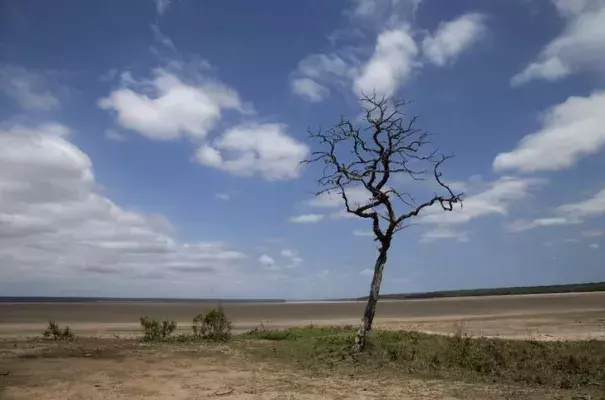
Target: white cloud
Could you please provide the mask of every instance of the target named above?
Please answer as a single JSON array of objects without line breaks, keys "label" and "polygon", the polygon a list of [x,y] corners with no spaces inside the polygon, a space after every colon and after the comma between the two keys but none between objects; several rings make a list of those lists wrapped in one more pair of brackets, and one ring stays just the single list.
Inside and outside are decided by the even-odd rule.
[{"label": "white cloud", "polygon": [[287,260],[287,264],[284,268],[294,268],[301,264],[304,260],[302,258],[298,256],[296,252],[290,249],[282,249],[280,253],[281,256]]},{"label": "white cloud", "polygon": [[582,232],[582,236],[587,237],[594,237],[605,236],[605,229],[596,229],[594,230],[590,230],[584,231]]},{"label": "white cloud", "polygon": [[513,151],[498,154],[493,163],[493,168],[497,171],[516,169],[524,172],[547,171],[561,170],[570,167],[578,161],[581,157],[597,153],[601,148],[605,147],[605,112],[605,92],[596,92],[587,97],[579,97],[573,96],[549,109],[542,118],[542,128],[538,131],[524,137]]},{"label": "white cloud", "polygon": [[155,2],[156,6],[157,13],[161,15],[167,10],[170,5],[172,1],[173,0],[152,0]]},{"label": "white cloud", "polygon": [[258,260],[260,264],[266,267],[272,267],[275,265],[275,261],[273,258],[266,254],[262,254],[259,258]]},{"label": "white cloud", "polygon": [[507,215],[510,205],[529,196],[533,190],[540,188],[547,182],[543,179],[531,178],[503,177],[489,184],[488,188],[479,193],[470,195],[464,198],[463,207],[457,208],[452,212],[445,212],[439,207],[435,207],[428,209],[425,213],[420,215],[419,223],[428,223],[443,226],[449,225],[464,224],[478,218],[493,214],[500,215]]},{"label": "white cloud", "polygon": [[215,193],[215,198],[226,201],[230,200],[231,198],[230,194],[226,193]]},{"label": "white cloud", "polygon": [[280,253],[281,256],[290,258],[294,257],[294,252],[292,250],[288,249],[282,249]]},{"label": "white cloud", "polygon": [[594,250],[598,249],[599,248],[599,244],[595,243],[591,243],[589,246],[589,248],[590,248]]},{"label": "white cloud", "polygon": [[311,102],[319,102],[323,100],[328,97],[330,93],[329,89],[319,84],[313,80],[308,78],[298,78],[291,81],[292,92],[302,97]]},{"label": "white cloud", "polygon": [[127,141],[127,137],[119,132],[113,129],[110,129],[106,130],[104,135],[107,140],[118,142],[125,142]]},{"label": "white cloud", "polygon": [[[173,236],[174,229],[164,217],[125,209],[98,193],[90,158],[68,140],[69,128],[53,123],[31,128],[14,126],[0,130],[0,266],[0,283],[42,281],[49,289],[61,287],[61,282],[71,289],[112,290],[121,286],[122,296],[130,292],[123,282],[132,282],[134,287],[155,277],[177,285],[171,287],[175,296],[178,287],[187,287],[196,292],[213,289],[234,290],[231,286],[235,280],[247,274],[240,262],[246,258],[245,254],[229,248],[220,242],[179,243]],[[195,287],[191,285],[190,274],[196,274]]]},{"label": "white cloud", "polygon": [[585,71],[605,72],[605,29],[605,0],[552,0],[560,15],[565,19],[565,26],[562,32],[543,48],[535,61],[531,62],[526,68],[511,79],[511,85],[516,86],[521,85],[535,79],[542,79],[550,81],[555,81],[574,73]]},{"label": "white cloud", "polygon": [[[588,218],[593,218],[605,215],[605,188],[590,198],[586,200],[574,203],[567,204],[557,207],[554,211],[555,216],[530,220],[519,220],[512,223],[509,227],[511,231],[516,232],[523,231],[539,227],[544,227],[562,225],[580,224]],[[594,231],[584,232],[584,237],[599,236],[600,231]]]},{"label": "white cloud", "polygon": [[422,0],[352,0],[352,8],[349,12],[354,18],[373,22],[381,26],[388,25],[403,20],[408,20],[413,19],[415,13]]},{"label": "white cloud", "polygon": [[604,188],[592,197],[584,201],[564,205],[557,207],[557,212],[568,216],[575,219],[581,219],[605,215],[605,190]]},{"label": "white cloud", "polygon": [[288,221],[294,223],[301,223],[306,224],[315,223],[320,221],[324,218],[324,214],[304,214],[302,215],[294,216],[289,218]]},{"label": "white cloud", "polygon": [[552,217],[548,218],[540,218],[532,220],[517,220],[510,224],[507,228],[512,232],[519,232],[540,227],[545,227],[563,225],[568,225],[571,223],[577,223],[580,221],[571,221],[567,218],[563,217]]},{"label": "white cloud", "polygon": [[357,60],[351,55],[345,57],[335,53],[324,54],[319,53],[309,55],[300,61],[296,70],[292,75],[292,79],[290,83],[292,91],[296,94],[311,102],[320,102],[330,95],[329,86],[336,84],[342,86],[348,85],[355,75],[356,71]]},{"label": "white cloud", "polygon": [[50,110],[60,108],[60,103],[58,98],[48,89],[48,79],[44,74],[28,70],[22,67],[6,65],[0,67],[0,91],[4,93],[15,101],[23,108],[27,110]]},{"label": "white cloud", "polygon": [[309,150],[307,145],[296,140],[286,134],[286,126],[282,124],[266,123],[268,124],[248,124],[236,126],[229,129],[210,144],[203,145],[196,154],[196,160],[205,165],[220,169],[239,176],[248,176],[261,175],[268,180],[285,180],[298,178],[301,170],[300,162],[307,156]]},{"label": "white cloud", "polygon": [[354,81],[354,89],[357,94],[365,93],[370,95],[375,92],[379,95],[390,96],[396,91],[398,87],[406,81],[410,74],[414,66],[418,51],[416,44],[410,34],[409,27],[404,25],[400,27],[383,31],[378,37],[373,54],[369,60],[362,68],[361,73]]},{"label": "white cloud", "polygon": [[[340,192],[337,189],[332,191],[328,191],[316,196],[307,202],[308,205],[315,208],[333,208],[342,207],[344,210],[345,204]],[[345,190],[350,206],[353,207],[369,202],[370,196],[367,190],[361,186],[348,186]]]},{"label": "white cloud", "polygon": [[362,236],[366,237],[366,236],[370,237],[375,235],[374,234],[373,231],[369,230],[366,230],[354,229],[352,233],[353,233],[354,236]]},{"label": "white cloud", "polygon": [[372,269],[362,269],[359,274],[362,276],[367,277],[372,277],[374,272]]},{"label": "white cloud", "polygon": [[465,14],[454,20],[440,23],[436,31],[433,35],[429,35],[423,40],[422,45],[424,56],[435,65],[440,66],[446,65],[449,62],[455,61],[459,54],[470,48],[474,44],[481,40],[487,30],[485,23],[485,16],[477,13]]},{"label": "white cloud", "polygon": [[121,87],[111,92],[109,96],[100,100],[98,105],[103,109],[116,112],[118,122],[122,127],[135,131],[152,140],[173,140],[185,135],[195,139],[204,139],[210,130],[214,128],[220,120],[224,110],[236,110],[240,112],[246,112],[246,107],[242,103],[236,91],[220,83],[209,80],[197,83],[186,83],[179,77],[166,69],[156,69],[152,80],[136,81],[129,72],[122,74]]},{"label": "white cloud", "polygon": [[451,239],[455,240],[459,242],[467,242],[470,240],[467,232],[459,232],[452,229],[446,226],[438,226],[437,228],[424,232],[421,236],[420,242],[425,243],[431,242],[436,240]]}]

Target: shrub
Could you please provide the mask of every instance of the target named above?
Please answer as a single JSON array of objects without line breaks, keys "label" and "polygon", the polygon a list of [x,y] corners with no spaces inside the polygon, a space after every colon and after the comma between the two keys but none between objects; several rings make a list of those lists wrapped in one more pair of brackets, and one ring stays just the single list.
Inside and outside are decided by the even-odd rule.
[{"label": "shrub", "polygon": [[221,306],[217,308],[214,308],[205,313],[201,313],[194,317],[192,326],[194,338],[215,341],[225,341],[230,338],[231,330],[231,321],[227,319],[227,318]]},{"label": "shrub", "polygon": [[176,329],[177,325],[175,321],[167,320],[158,321],[145,316],[140,318],[140,322],[142,327],[144,331],[144,341],[156,341],[163,340],[170,336]]},{"label": "shrub", "polygon": [[61,329],[60,325],[53,320],[49,320],[47,329],[43,333],[44,338],[51,338],[54,340],[72,340],[75,336],[71,330],[69,326],[65,326],[65,328]]}]

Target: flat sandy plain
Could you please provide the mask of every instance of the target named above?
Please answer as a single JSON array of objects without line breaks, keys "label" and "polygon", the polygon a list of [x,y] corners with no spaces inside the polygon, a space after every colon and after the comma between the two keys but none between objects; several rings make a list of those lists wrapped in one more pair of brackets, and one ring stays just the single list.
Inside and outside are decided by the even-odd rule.
[{"label": "flat sandy plain", "polygon": [[[543,339],[605,339],[605,292],[580,293],[453,298],[410,300],[388,300],[380,301],[377,309],[376,326],[388,329],[402,329],[441,333],[451,333],[459,331],[474,335]],[[190,329],[191,321],[195,315],[215,306],[214,302],[195,301],[185,302],[125,302],[42,303],[0,303],[0,337],[35,336],[40,334],[49,319],[71,326],[77,335],[113,337],[134,335],[140,332],[138,318],[142,316],[173,319],[178,322],[180,329]],[[262,322],[266,326],[276,328],[313,324],[358,324],[364,308],[364,302],[345,302],[230,303],[223,304],[227,315],[233,320],[235,329],[241,331],[254,328]]]},{"label": "flat sandy plain", "polygon": [[[171,345],[148,346],[137,341],[117,339],[136,335],[139,330],[137,319],[142,315],[171,318],[179,322],[183,329],[189,329],[192,316],[217,304],[205,302],[152,303],[148,302],[99,302],[89,303],[0,303],[0,400],[103,399],[143,399],[164,400],[225,399],[229,400],[256,399],[274,400],[297,399],[516,399],[597,399],[565,390],[534,387],[522,387],[421,379],[414,377],[382,377],[359,375],[317,376],[294,366],[254,359],[232,346],[196,346],[195,350]],[[441,333],[464,332],[468,334],[545,340],[562,339],[605,339],[605,293],[586,293],[393,301],[380,301],[377,316],[377,326],[389,329],[405,329]],[[363,302],[325,302],[321,303],[266,303],[224,304],[238,331],[253,328],[262,322],[271,328],[311,324],[357,324],[364,306]],[[74,343],[79,355],[75,356],[65,352],[49,356],[63,345],[39,341],[22,341],[23,336],[39,336],[49,318],[73,327],[77,335],[100,336],[108,339],[82,339]],[[101,346],[103,356],[94,356]]]}]

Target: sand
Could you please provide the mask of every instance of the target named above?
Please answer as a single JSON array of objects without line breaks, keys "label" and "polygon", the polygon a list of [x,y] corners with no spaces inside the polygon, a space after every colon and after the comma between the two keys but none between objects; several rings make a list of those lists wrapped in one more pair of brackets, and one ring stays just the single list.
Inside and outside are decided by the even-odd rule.
[{"label": "sand", "polygon": [[[379,302],[375,325],[388,329],[411,329],[439,333],[454,333],[460,331],[474,335],[545,339],[605,339],[605,292],[477,297],[411,300],[391,300]],[[50,318],[62,324],[69,324],[78,335],[95,336],[133,335],[139,332],[139,317],[145,315],[176,320],[181,330],[189,330],[193,316],[217,305],[211,302],[123,302],[43,303],[0,303],[0,337],[31,336],[39,335]],[[227,315],[233,320],[236,331],[251,329],[262,323],[271,327],[282,328],[292,326],[312,324],[358,324],[363,311],[364,302],[289,302],[283,303],[228,303],[224,305]]]},{"label": "sand", "polygon": [[[187,330],[192,316],[216,305],[208,302],[149,303],[121,302],[100,303],[0,303],[0,400],[110,399],[114,400],[139,399],[165,400],[222,399],[232,400],[325,399],[478,399],[587,399],[572,392],[541,388],[420,379],[411,377],[317,376],[293,367],[251,358],[230,346],[203,348],[188,351],[178,346],[152,347],[140,342],[115,339],[139,334],[138,318],[142,315],[175,319]],[[536,295],[397,301],[379,302],[376,324],[385,329],[404,329],[449,334],[457,332],[479,335],[547,340],[560,339],[605,339],[605,293]],[[328,302],[330,303],[226,304],[225,308],[238,330],[250,329],[261,323],[274,327],[314,324],[357,324],[364,306],[363,302]],[[83,353],[76,357],[72,355],[42,356],[52,342],[22,340],[22,336],[39,336],[50,318],[71,325],[78,336],[91,336],[75,343]],[[96,357],[94,351],[99,346],[108,346],[101,357]],[[94,336],[110,337],[99,342]],[[82,341],[92,341],[86,346]]]}]

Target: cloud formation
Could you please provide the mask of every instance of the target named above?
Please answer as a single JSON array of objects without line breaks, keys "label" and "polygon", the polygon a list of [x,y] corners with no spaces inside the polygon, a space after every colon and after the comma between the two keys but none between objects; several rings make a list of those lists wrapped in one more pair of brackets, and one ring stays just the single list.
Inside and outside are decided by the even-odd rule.
[{"label": "cloud formation", "polygon": [[205,165],[226,171],[238,176],[251,176],[260,175],[269,180],[284,180],[297,178],[301,170],[300,162],[305,159],[309,151],[308,146],[294,139],[286,134],[286,126],[282,124],[249,124],[232,127],[211,142],[203,145],[196,154],[196,160]]},{"label": "cloud formation", "polygon": [[309,224],[316,223],[320,221],[324,218],[324,214],[304,214],[300,215],[294,216],[288,219],[289,222],[303,224]]},{"label": "cloud formation", "polygon": [[469,13],[461,16],[451,21],[440,23],[435,33],[431,34],[424,38],[422,45],[423,54],[430,62],[438,66],[443,66],[454,61],[463,52],[467,50],[474,44],[481,40],[487,30],[485,23],[485,16],[478,13]]},{"label": "cloud formation", "polygon": [[173,236],[174,228],[164,217],[122,208],[98,192],[91,159],[68,140],[69,128],[56,123],[50,123],[33,127],[11,126],[0,129],[0,265],[0,281],[6,282],[38,279],[47,282],[78,280],[82,282],[100,279],[117,286],[126,279],[141,280],[162,278],[167,281],[182,282],[187,274],[196,274],[196,284],[199,289],[228,285],[225,281],[245,274],[241,263],[247,256],[218,242],[179,243]]},{"label": "cloud formation", "polygon": [[511,78],[511,85],[516,86],[525,84],[536,79],[551,81],[556,81],[574,73],[585,71],[605,72],[605,29],[605,0],[551,0],[561,16],[565,21],[565,26],[562,32],[543,48],[535,60],[525,67],[525,69]]},{"label": "cloud formation", "polygon": [[375,92],[380,95],[391,96],[397,89],[402,84],[407,80],[414,66],[416,56],[418,55],[418,48],[410,33],[410,27],[405,25],[397,28],[383,31],[378,37],[376,43],[373,54],[369,60],[362,66],[360,75],[354,81],[354,90],[359,95],[363,93],[370,95]]},{"label": "cloud formation", "polygon": [[534,178],[503,177],[491,183],[483,190],[464,198],[463,207],[457,208],[452,212],[445,212],[439,207],[430,208],[420,215],[418,222],[422,224],[430,224],[436,227],[423,233],[421,241],[428,242],[440,239],[455,239],[459,241],[468,241],[468,233],[456,231],[457,227],[477,219],[492,215],[506,216],[510,207],[515,203],[528,197],[536,190],[545,185],[547,181],[543,179]]},{"label": "cloud formation", "polygon": [[[605,215],[605,190],[604,188],[591,197],[585,200],[573,203],[565,204],[558,207],[553,211],[554,216],[538,218],[531,220],[518,220],[513,222],[509,227],[510,231],[517,232],[524,231],[540,227],[544,227],[566,225],[578,224],[583,222],[590,218],[600,217]],[[584,232],[584,236],[589,237],[599,236],[600,230]]]},{"label": "cloud formation", "polygon": [[232,110],[244,112],[244,106],[236,91],[221,83],[209,81],[197,83],[186,83],[174,73],[165,69],[156,69],[152,80],[135,80],[129,72],[123,73],[121,77],[121,86],[99,101],[99,106],[103,109],[115,112],[119,124],[124,128],[135,131],[152,140],[172,140],[180,138],[184,135],[194,139],[204,139],[220,120],[224,110]]},{"label": "cloud formation", "polygon": [[495,171],[518,170],[523,172],[554,171],[568,168],[576,163],[583,157],[596,153],[605,146],[605,112],[605,92],[600,91],[585,97],[572,96],[563,102],[552,107],[543,114],[541,129],[524,137],[513,151],[498,154],[494,160],[493,167]]},{"label": "cloud formation", "polygon": [[57,96],[51,92],[48,86],[48,79],[44,74],[26,69],[19,66],[4,65],[0,67],[0,91],[4,93],[15,101],[26,110],[40,110],[47,111],[60,108],[60,102]]}]

